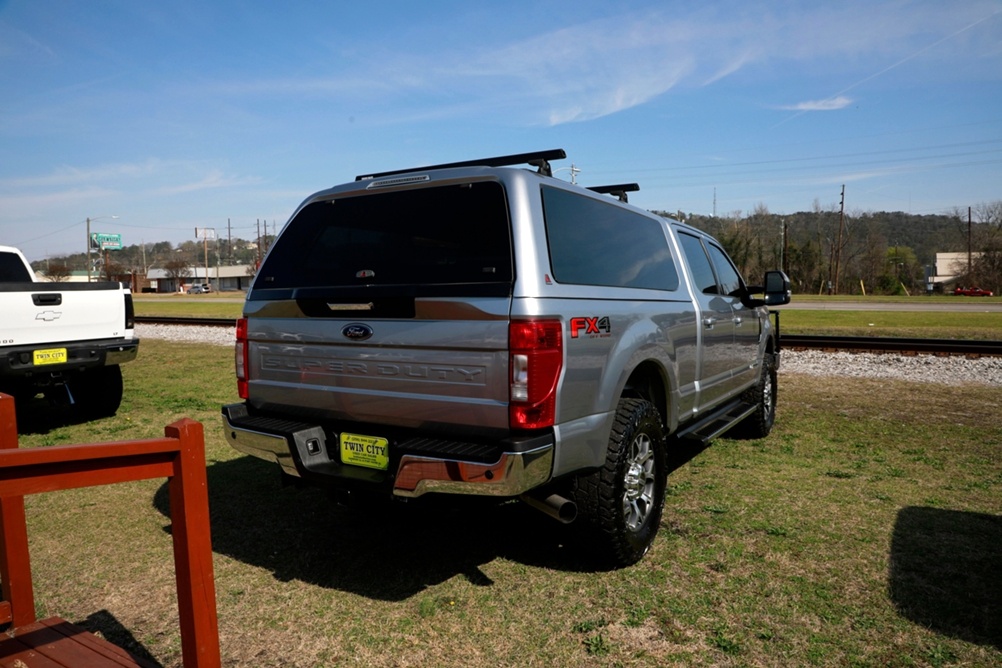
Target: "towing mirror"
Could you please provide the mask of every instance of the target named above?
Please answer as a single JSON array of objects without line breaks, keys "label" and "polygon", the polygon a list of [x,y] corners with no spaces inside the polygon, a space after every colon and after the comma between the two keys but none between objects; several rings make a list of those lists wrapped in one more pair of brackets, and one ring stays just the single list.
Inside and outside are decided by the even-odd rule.
[{"label": "towing mirror", "polygon": [[771,306],[787,304],[791,301],[791,289],[789,279],[784,272],[777,270],[767,271],[765,275],[764,300],[766,305]]}]

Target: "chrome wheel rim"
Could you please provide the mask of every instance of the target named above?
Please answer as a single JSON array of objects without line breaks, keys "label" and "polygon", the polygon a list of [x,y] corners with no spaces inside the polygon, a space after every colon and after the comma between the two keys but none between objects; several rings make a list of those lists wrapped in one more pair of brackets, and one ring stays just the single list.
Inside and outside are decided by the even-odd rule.
[{"label": "chrome wheel rim", "polygon": [[623,514],[626,525],[632,532],[641,528],[652,512],[655,492],[655,472],[654,443],[648,434],[641,433],[635,437],[630,446],[624,474]]},{"label": "chrome wheel rim", "polygon": [[774,385],[771,373],[767,372],[766,381],[764,384],[762,402],[766,413],[771,413],[774,405]]}]

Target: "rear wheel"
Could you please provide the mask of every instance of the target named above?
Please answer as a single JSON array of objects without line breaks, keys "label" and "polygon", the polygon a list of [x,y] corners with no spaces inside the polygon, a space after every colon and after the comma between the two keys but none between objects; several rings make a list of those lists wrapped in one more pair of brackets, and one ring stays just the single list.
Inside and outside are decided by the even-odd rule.
[{"label": "rear wheel", "polygon": [[121,369],[118,365],[90,369],[68,383],[74,402],[85,415],[92,418],[110,417],[116,413],[120,405],[123,394],[123,383]]},{"label": "rear wheel", "polygon": [[649,549],[658,531],[664,503],[667,472],[664,433],[659,413],[650,402],[637,399],[623,399],[619,403],[613,428],[609,441],[605,465],[597,471],[578,477],[573,484],[572,496],[578,505],[581,520],[588,532],[589,541],[615,566],[627,566],[637,562]]}]

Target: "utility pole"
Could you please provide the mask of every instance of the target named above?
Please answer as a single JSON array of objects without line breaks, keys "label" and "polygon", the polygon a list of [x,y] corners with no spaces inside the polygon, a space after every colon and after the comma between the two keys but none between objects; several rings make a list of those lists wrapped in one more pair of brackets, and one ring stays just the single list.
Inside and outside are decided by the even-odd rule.
[{"label": "utility pole", "polygon": [[838,286],[843,235],[844,225],[844,204],[845,186],[843,183],[841,192],[840,215],[838,238],[835,259],[834,284],[833,286],[834,294],[838,294]]},{"label": "utility pole", "polygon": [[260,219],[257,219],[256,223],[257,225],[257,241],[256,245],[257,257],[257,266],[260,266],[261,260],[261,238]]},{"label": "utility pole", "polygon": [[782,271],[788,275],[788,252],[789,248],[788,237],[788,222],[784,217],[782,225],[782,248],[781,267]]},{"label": "utility pole", "polygon": [[232,239],[231,222],[229,217],[227,223],[228,245],[227,243],[228,258],[227,258],[230,263],[232,263],[233,256],[232,249]]},{"label": "utility pole", "polygon": [[972,215],[971,208],[969,205],[968,210],[968,265],[967,269],[968,281],[969,283],[972,272]]},{"label": "utility pole", "polygon": [[[90,217],[88,214],[87,219],[87,282],[90,283]],[[970,217],[970,208],[968,208],[968,217]]]}]

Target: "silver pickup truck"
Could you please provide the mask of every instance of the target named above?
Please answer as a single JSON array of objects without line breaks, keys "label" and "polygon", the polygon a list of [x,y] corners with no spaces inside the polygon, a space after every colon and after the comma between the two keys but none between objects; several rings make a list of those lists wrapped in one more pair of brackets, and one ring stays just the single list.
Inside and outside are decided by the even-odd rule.
[{"label": "silver pickup truck", "polygon": [[311,196],[300,205],[265,258],[249,292],[237,329],[236,376],[242,402],[222,407],[226,436],[235,449],[277,463],[288,476],[352,494],[369,491],[404,499],[439,493],[521,498],[564,522],[577,518],[596,550],[617,566],[634,563],[648,551],[662,518],[669,449],[681,439],[709,440],[733,427],[754,438],[768,435],[775,416],[779,340],[767,306],[790,301],[789,281],[782,272],[767,272],[762,287],[748,287],[718,242],[696,229],[626,204],[635,184],[585,188],[553,178],[550,161],[566,157],[559,149],[368,175]]}]

